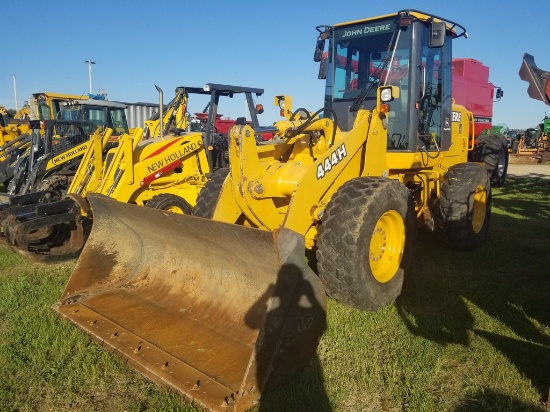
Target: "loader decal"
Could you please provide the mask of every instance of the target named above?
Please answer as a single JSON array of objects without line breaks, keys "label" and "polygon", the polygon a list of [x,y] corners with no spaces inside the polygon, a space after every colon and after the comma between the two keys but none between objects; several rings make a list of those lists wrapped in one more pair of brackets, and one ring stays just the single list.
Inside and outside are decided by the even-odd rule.
[{"label": "loader decal", "polygon": [[176,152],[172,152],[164,158],[158,160],[151,164],[147,166],[148,173],[152,173],[182,158],[186,155],[196,150],[200,147],[200,144],[194,143],[190,143],[183,147],[178,148]]},{"label": "loader decal", "polygon": [[199,141],[196,143],[190,143],[183,147],[181,147],[175,152],[171,153],[164,158],[157,161],[147,166],[148,175],[140,182],[140,186],[145,186],[178,167],[182,164],[182,158],[190,153],[194,152],[201,147],[202,143],[203,142]]},{"label": "loader decal", "polygon": [[150,154],[146,157],[143,159],[145,160],[153,157],[161,153],[168,148],[173,145],[181,141],[183,138],[179,139],[174,139],[164,146],[163,146]]},{"label": "loader decal", "polygon": [[321,179],[335,166],[347,156],[347,152],[346,149],[345,144],[343,144],[340,146],[322,161],[317,167],[317,179]]},{"label": "loader decal", "polygon": [[88,146],[88,142],[86,143],[81,145],[71,150],[61,154],[59,156],[53,157],[50,161],[53,166],[54,166],[65,161],[71,160],[74,157],[78,157],[76,156],[81,155],[87,150]]},{"label": "loader decal", "polygon": [[462,113],[458,111],[453,111],[452,114],[451,118],[452,122],[461,122],[462,119],[461,118],[462,116],[461,115]]},{"label": "loader decal", "polygon": [[375,25],[368,25],[361,27],[343,31],[344,32],[337,32],[337,40],[344,39],[352,38],[380,33],[381,32],[388,32],[393,30],[394,28],[393,24],[377,24]]}]

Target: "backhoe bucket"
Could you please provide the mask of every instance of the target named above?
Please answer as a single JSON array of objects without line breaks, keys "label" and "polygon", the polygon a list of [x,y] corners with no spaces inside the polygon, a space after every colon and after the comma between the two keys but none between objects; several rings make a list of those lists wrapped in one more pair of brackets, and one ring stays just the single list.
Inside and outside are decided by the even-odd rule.
[{"label": "backhoe bucket", "polygon": [[136,369],[154,381],[172,387],[200,405],[214,411],[243,411],[257,403],[262,392],[305,365],[315,353],[320,338],[326,327],[326,304],[324,290],[318,278],[305,263],[303,237],[287,229],[270,232],[118,202],[92,193],[89,198],[94,221],[91,233],[55,310],[98,340],[108,349],[119,353]]}]

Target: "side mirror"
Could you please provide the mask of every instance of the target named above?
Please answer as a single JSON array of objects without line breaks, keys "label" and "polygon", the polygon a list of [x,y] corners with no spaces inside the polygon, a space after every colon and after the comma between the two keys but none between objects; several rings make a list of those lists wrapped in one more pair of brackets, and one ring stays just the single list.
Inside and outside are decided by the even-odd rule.
[{"label": "side mirror", "polygon": [[321,62],[323,58],[323,54],[325,45],[325,40],[323,39],[318,39],[317,41],[315,50],[314,55],[314,62]]},{"label": "side mirror", "polygon": [[497,100],[502,98],[503,96],[503,90],[499,87],[494,90],[496,90],[495,95],[495,97]]},{"label": "side mirror", "polygon": [[323,58],[322,58],[319,68],[318,79],[326,79],[327,74],[328,70],[328,57],[326,56]]},{"label": "side mirror", "polygon": [[430,28],[430,32],[429,47],[434,48],[443,46],[445,42],[445,37],[446,27],[445,22],[432,22]]}]

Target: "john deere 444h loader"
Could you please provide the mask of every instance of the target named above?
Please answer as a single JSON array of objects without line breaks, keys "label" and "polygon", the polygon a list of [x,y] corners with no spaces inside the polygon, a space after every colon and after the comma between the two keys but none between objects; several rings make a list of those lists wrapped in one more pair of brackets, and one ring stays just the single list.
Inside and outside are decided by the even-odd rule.
[{"label": "john deere 444h loader", "polygon": [[[99,196],[89,195],[94,218],[93,230],[55,310],[128,360],[129,364],[154,380],[169,385],[210,410],[241,411],[259,402],[260,394],[309,361],[326,326],[325,292],[337,301],[364,310],[375,310],[393,301],[399,295],[412,258],[417,223],[440,232],[450,248],[468,249],[480,245],[487,235],[491,206],[491,189],[488,173],[482,165],[467,162],[468,151],[473,147],[473,117],[463,107],[453,104],[451,85],[452,40],[467,34],[460,24],[419,11],[405,10],[390,14],[319,28],[314,60],[321,63],[320,77],[326,79],[325,100],[318,111],[292,110],[290,96],[275,97],[285,119],[267,128],[232,127],[229,138],[229,173],[215,173],[199,194],[193,217],[120,203]],[[305,250],[316,251],[317,275],[305,262]],[[275,138],[259,143],[256,135],[272,132]]]}]

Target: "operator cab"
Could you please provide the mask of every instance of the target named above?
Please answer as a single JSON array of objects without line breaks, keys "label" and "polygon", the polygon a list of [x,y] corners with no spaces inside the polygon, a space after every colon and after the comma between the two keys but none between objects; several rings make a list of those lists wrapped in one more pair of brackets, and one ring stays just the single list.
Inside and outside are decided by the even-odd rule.
[{"label": "operator cab", "polygon": [[89,122],[103,129],[108,128],[113,129],[113,136],[119,136],[125,133],[129,133],[129,129],[125,112],[126,105],[122,103],[108,101],[83,99],[81,100],[73,100],[66,103],[66,104],[58,115],[58,120],[65,121],[82,121]]},{"label": "operator cab", "polygon": [[[399,94],[389,102],[390,110],[387,117],[388,150],[415,152],[419,150],[436,151],[448,149],[451,143],[452,102],[451,95],[452,76],[451,67],[452,55],[451,38],[458,37],[453,27],[460,27],[464,31],[459,36],[466,35],[463,26],[432,16],[413,10],[405,10],[396,14],[331,26],[318,26],[319,36],[314,60],[321,62],[319,78],[326,79],[325,107],[334,110],[338,127],[343,131],[352,130],[358,110],[374,110],[378,87],[391,85],[399,88]],[[326,39],[328,39],[328,51],[324,51]]]}]

